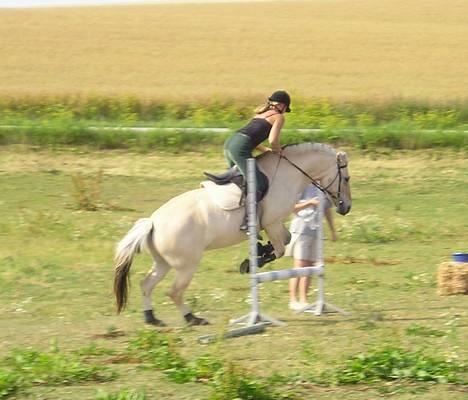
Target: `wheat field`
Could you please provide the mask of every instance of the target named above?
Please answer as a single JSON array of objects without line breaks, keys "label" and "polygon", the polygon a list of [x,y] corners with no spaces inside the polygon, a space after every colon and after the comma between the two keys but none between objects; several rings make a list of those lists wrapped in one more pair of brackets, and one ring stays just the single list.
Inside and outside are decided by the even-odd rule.
[{"label": "wheat field", "polygon": [[0,10],[0,96],[28,96],[81,94],[134,95],[143,98],[169,99],[248,98],[267,94],[277,88],[286,88],[297,98],[330,98],[336,100],[379,100],[406,98],[434,101],[449,101],[465,99],[468,86],[468,2],[464,0],[428,0],[422,1],[392,0],[313,0],[309,1],[288,1],[193,4],[171,4],[128,6],[6,10]]}]

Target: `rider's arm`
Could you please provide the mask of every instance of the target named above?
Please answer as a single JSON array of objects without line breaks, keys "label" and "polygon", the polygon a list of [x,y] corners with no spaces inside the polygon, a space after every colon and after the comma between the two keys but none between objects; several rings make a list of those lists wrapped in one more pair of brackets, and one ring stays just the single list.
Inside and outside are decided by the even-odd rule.
[{"label": "rider's arm", "polygon": [[268,139],[270,144],[273,151],[279,153],[281,152],[280,139],[279,141],[281,130],[282,126],[283,128],[284,121],[284,117],[282,114],[278,114],[276,117],[270,132]]}]

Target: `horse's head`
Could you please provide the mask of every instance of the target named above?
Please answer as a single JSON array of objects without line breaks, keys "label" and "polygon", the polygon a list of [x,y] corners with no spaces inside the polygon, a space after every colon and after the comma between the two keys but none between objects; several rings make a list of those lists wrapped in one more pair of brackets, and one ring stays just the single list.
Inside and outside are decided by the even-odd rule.
[{"label": "horse's head", "polygon": [[[301,143],[284,146],[282,156],[294,169],[300,173],[305,184],[312,183],[325,193],[335,204],[337,212],[342,215],[346,215],[350,210],[352,201],[349,181],[348,162],[346,153],[342,152],[336,152],[333,148],[328,145],[319,143]],[[273,177],[278,167],[277,156],[269,152],[267,156],[270,160],[270,168]],[[287,179],[293,179],[291,176]]]},{"label": "horse's head", "polygon": [[346,215],[351,209],[352,203],[350,185],[350,178],[348,170],[348,163],[347,154],[344,152],[338,152],[336,155],[336,166],[330,169],[328,175],[323,177],[321,182],[323,187],[334,203],[336,207],[337,212],[342,215]]}]

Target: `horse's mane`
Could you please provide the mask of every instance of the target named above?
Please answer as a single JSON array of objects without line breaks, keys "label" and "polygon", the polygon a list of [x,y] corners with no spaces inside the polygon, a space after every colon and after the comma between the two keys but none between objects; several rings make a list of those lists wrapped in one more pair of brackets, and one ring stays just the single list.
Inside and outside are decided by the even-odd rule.
[{"label": "horse's mane", "polygon": [[336,155],[336,150],[329,145],[321,143],[313,143],[307,142],[305,143],[289,144],[283,147],[283,151],[287,154],[298,154],[306,152],[315,151],[320,151],[332,154],[332,155]]},{"label": "horse's mane", "polygon": [[[297,154],[301,154],[306,152],[315,151],[321,151],[329,154],[335,156],[337,152],[334,148],[329,145],[321,143],[304,142],[302,143],[288,144],[282,147],[284,155],[289,155],[289,156]],[[259,160],[266,156],[270,155],[269,151],[261,154],[256,157]]]}]

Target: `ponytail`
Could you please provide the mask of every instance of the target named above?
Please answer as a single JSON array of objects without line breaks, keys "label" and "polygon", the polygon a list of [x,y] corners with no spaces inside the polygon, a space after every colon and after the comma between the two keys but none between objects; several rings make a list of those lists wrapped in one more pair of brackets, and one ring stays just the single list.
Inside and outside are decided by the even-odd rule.
[{"label": "ponytail", "polygon": [[277,107],[276,106],[280,103],[272,101],[269,101],[261,105],[255,109],[255,114],[260,114],[272,109],[277,109]]}]

